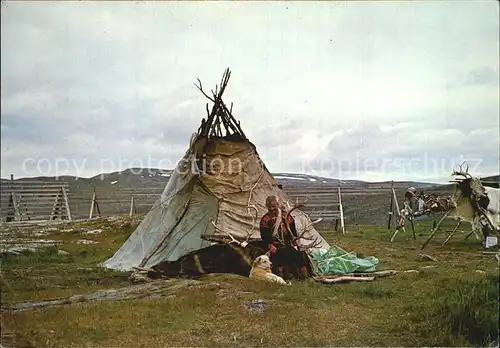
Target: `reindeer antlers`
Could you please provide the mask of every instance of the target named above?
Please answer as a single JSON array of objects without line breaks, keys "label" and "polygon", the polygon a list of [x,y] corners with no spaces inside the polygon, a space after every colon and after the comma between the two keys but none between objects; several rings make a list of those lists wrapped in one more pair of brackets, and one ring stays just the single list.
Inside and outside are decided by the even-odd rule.
[{"label": "reindeer antlers", "polygon": [[287,216],[290,216],[291,212],[292,212],[296,209],[301,208],[299,207],[304,207],[306,203],[308,200],[308,198],[301,202],[300,202],[297,197],[296,202],[293,206],[291,210],[287,212]]},{"label": "reindeer antlers", "polygon": [[[303,230],[298,236],[293,239],[293,243],[295,243],[299,249],[304,250],[310,249],[311,248],[315,248],[321,245],[322,241],[317,237],[313,238],[308,238],[303,235],[308,231],[308,228],[314,224],[319,222],[323,220],[321,218],[316,220],[305,226]],[[299,239],[308,240],[306,241],[311,241],[311,243],[299,246],[297,242]]]},{"label": "reindeer antlers", "polygon": [[211,218],[211,223],[214,227],[214,228],[220,232],[225,233],[230,239],[229,244],[231,243],[235,243],[243,247],[245,247],[247,246],[252,235],[252,234],[247,232],[247,236],[245,241],[241,242],[235,239],[232,234],[228,232],[223,230],[218,226],[216,224],[214,220],[212,219]]},{"label": "reindeer antlers", "polygon": [[[303,230],[297,237],[293,238],[293,243],[297,245],[300,249],[305,250],[319,246],[322,243],[320,239],[316,238],[312,239],[313,238],[308,238],[304,236],[310,226],[323,220],[321,218],[316,220],[305,226]],[[288,221],[288,217],[294,210],[304,206],[308,200],[308,198],[301,202],[297,198],[295,203],[290,211],[288,211],[285,220],[286,226],[290,234],[291,232],[290,227]],[[297,241],[301,239],[303,240],[312,241],[308,244],[298,246]]]},{"label": "reindeer antlers", "polygon": [[296,201],[291,210],[288,211],[284,217],[285,217],[285,221],[286,227],[288,232],[291,233],[291,229],[288,220],[288,218],[294,210],[304,206],[308,199],[307,197],[303,202],[300,202],[297,197]]},{"label": "reindeer antlers", "polygon": [[469,165],[467,163],[466,167],[465,172],[462,167],[467,162],[465,161],[461,164],[459,165],[459,169],[458,171],[454,171],[452,172],[452,176],[462,176],[466,178],[471,178],[472,176],[468,173],[469,169]]}]

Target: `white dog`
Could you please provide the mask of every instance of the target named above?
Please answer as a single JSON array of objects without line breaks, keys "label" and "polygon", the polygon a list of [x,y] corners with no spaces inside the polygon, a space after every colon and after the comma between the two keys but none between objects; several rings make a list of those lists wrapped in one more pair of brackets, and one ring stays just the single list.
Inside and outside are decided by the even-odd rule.
[{"label": "white dog", "polygon": [[253,262],[252,268],[249,275],[249,278],[255,280],[262,280],[270,282],[274,282],[285,285],[291,285],[285,281],[284,279],[277,275],[273,274],[271,269],[272,265],[269,256],[265,255],[259,255]]}]

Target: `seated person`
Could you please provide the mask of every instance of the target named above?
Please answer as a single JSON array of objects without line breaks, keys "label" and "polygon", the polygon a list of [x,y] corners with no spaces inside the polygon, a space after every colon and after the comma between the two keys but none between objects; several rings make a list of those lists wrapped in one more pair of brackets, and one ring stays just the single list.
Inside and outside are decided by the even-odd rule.
[{"label": "seated person", "polygon": [[[291,268],[300,270],[295,274],[300,278],[305,279],[309,276],[308,267],[309,261],[307,255],[295,248],[294,237],[297,237],[297,234],[294,217],[288,215],[285,221],[285,214],[279,208],[279,203],[276,196],[270,196],[266,198],[266,205],[268,212],[261,218],[260,227],[261,238],[265,246],[270,251],[270,259],[273,265],[273,272],[285,279],[287,278],[285,272]],[[288,221],[289,230],[287,228]]]}]

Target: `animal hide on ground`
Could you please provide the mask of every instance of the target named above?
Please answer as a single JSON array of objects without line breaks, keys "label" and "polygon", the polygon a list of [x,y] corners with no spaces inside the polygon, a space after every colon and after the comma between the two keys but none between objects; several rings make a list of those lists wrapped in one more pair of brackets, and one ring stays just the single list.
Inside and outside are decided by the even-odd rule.
[{"label": "animal hide on ground", "polygon": [[[175,261],[164,261],[150,268],[153,270],[148,272],[148,277],[152,278],[184,276],[191,277],[197,277],[211,273],[223,273],[236,274],[248,277],[252,266],[253,260],[258,256],[267,253],[267,247],[260,241],[251,241],[245,248],[235,244],[216,244],[211,246],[188,254]],[[300,270],[296,269],[291,265],[284,270],[294,278],[300,278]],[[309,271],[311,272],[312,266]]]}]

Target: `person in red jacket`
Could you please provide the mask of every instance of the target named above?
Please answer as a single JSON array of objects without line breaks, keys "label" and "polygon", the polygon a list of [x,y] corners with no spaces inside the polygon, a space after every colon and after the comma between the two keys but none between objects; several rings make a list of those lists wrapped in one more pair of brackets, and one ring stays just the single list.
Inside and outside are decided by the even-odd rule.
[{"label": "person in red jacket", "polygon": [[[268,212],[260,219],[260,232],[262,241],[267,248],[270,254],[270,259],[276,274],[285,279],[285,270],[286,266],[297,267],[300,271],[300,278],[307,278],[309,274],[307,265],[309,261],[306,254],[296,249],[294,238],[298,236],[294,219],[292,216],[282,212],[279,206],[278,200],[276,196],[268,196],[266,199],[266,205]],[[289,230],[286,226],[288,221]]]}]

